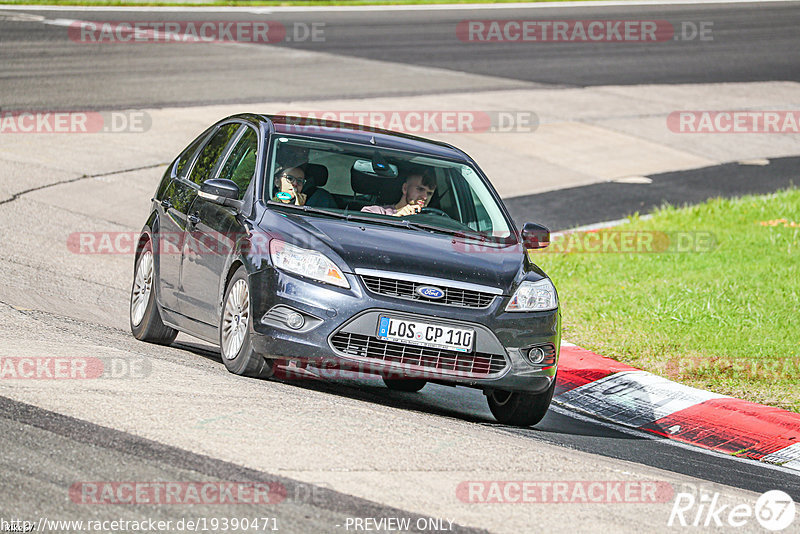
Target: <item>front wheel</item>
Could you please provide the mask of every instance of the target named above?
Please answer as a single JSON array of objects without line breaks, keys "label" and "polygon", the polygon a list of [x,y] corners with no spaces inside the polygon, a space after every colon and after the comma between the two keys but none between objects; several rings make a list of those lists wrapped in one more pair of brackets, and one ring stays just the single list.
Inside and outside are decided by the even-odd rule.
[{"label": "front wheel", "polygon": [[249,286],[245,269],[240,266],[227,286],[224,299],[224,304],[220,320],[219,334],[222,359],[227,369],[232,373],[245,376],[267,378],[273,375],[274,369],[273,362],[254,351],[250,332],[251,315]]},{"label": "front wheel", "polygon": [[131,291],[129,314],[131,331],[136,338],[142,341],[166,345],[171,344],[178,334],[177,330],[165,325],[162,321],[155,299],[155,282],[154,257],[151,243],[149,239],[143,246],[136,260],[134,279]]},{"label": "front wheel", "polygon": [[492,413],[499,423],[510,425],[524,427],[532,426],[540,422],[547,412],[552,399],[555,387],[555,378],[549,389],[540,394],[534,394],[496,390],[492,390],[487,396],[487,402]]}]

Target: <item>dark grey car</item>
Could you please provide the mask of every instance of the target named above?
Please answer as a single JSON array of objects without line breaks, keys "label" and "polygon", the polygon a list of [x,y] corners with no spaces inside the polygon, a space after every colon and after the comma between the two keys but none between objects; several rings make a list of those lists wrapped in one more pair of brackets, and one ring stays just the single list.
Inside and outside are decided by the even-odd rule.
[{"label": "dark grey car", "polygon": [[[286,365],[338,368],[380,375],[389,388],[415,392],[430,382],[483,389],[492,412],[501,423],[533,425],[543,418],[553,394],[560,346],[560,315],[555,288],[547,276],[531,261],[526,250],[546,246],[550,236],[545,228],[528,222],[519,232],[487,178],[471,158],[452,146],[411,136],[346,124],[300,124],[283,116],[237,115],[220,121],[198,137],[171,164],[157,190],[138,245],[131,298],[131,330],[139,340],[170,344],[179,330],[219,345],[226,368],[237,374],[267,377]],[[408,197],[406,179],[413,175],[425,175],[429,195],[423,208],[403,217],[390,213]],[[297,194],[280,191],[282,177],[298,187]],[[367,206],[384,206],[376,212],[362,211]]]}]

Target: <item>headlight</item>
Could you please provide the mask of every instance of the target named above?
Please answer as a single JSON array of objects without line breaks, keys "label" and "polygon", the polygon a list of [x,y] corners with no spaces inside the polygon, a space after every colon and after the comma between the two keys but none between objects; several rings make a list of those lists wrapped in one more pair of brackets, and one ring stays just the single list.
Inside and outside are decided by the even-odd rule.
[{"label": "headlight", "polygon": [[546,278],[536,282],[524,281],[519,286],[506,308],[506,311],[544,311],[556,309],[558,305],[556,291],[550,279]]},{"label": "headlight", "polygon": [[340,269],[325,255],[316,251],[298,247],[274,238],[270,243],[270,254],[273,265],[285,271],[337,286],[347,288],[351,286]]}]

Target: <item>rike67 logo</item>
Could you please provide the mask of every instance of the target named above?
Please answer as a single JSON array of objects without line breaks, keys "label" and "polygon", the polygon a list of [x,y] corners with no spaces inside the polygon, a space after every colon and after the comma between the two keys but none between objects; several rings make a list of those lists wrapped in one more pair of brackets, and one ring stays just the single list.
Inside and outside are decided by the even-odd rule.
[{"label": "rike67 logo", "polygon": [[723,504],[719,493],[710,493],[702,491],[698,493],[677,493],[667,524],[671,527],[675,526],[709,528],[725,528],[728,532],[732,528],[740,528],[751,524],[754,518],[762,528],[775,532],[786,530],[794,522],[796,511],[795,503],[787,493],[779,490],[771,490],[761,495],[756,502],[754,507],[747,503],[733,504]]}]

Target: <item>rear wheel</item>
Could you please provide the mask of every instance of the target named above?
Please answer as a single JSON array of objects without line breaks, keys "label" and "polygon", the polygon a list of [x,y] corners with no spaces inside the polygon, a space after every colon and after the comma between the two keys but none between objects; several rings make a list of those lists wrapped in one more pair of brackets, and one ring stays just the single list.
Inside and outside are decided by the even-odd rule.
[{"label": "rear wheel", "polygon": [[416,392],[421,390],[427,383],[424,379],[392,379],[383,377],[384,384],[390,389],[395,391],[412,392]]},{"label": "rear wheel", "polygon": [[503,424],[525,427],[537,424],[545,416],[552,399],[555,387],[555,378],[552,384],[544,393],[534,394],[496,390],[491,391],[487,396],[487,401],[490,409],[497,421]]},{"label": "rear wheel", "polygon": [[219,329],[220,347],[224,364],[229,371],[235,374],[246,376],[266,378],[272,376],[274,369],[273,362],[256,353],[252,345],[252,337],[250,333],[251,312],[249,286],[245,269],[240,266],[229,282],[225,293],[224,304],[221,316]]},{"label": "rear wheel", "polygon": [[129,314],[131,331],[137,339],[148,342],[169,345],[177,337],[178,331],[163,324],[155,299],[154,260],[151,242],[148,240],[143,246],[136,260],[134,279],[131,291]]}]

